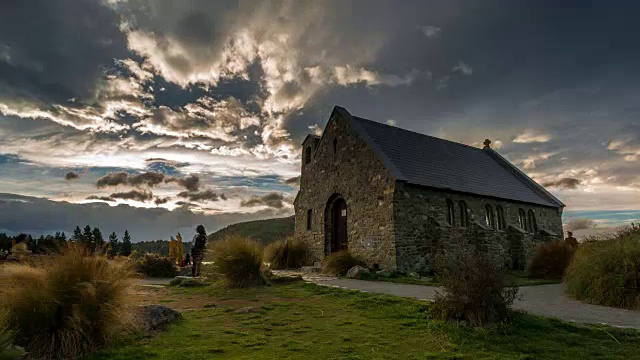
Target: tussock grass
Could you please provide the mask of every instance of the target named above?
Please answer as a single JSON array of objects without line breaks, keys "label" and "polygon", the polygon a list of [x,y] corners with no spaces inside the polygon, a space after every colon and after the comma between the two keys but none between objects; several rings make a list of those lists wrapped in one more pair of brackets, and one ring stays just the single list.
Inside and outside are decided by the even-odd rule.
[{"label": "tussock grass", "polygon": [[175,262],[175,260],[166,256],[162,256],[158,254],[145,254],[139,260],[134,260],[134,269],[140,274],[151,277],[162,277],[167,278],[177,276],[177,268]]},{"label": "tussock grass", "polygon": [[309,263],[309,249],[306,243],[300,241],[294,238],[290,237],[270,244],[265,248],[264,255],[264,259],[266,263],[269,263],[272,269],[292,269],[299,268]]},{"label": "tussock grass", "polygon": [[365,261],[361,258],[352,254],[346,250],[330,254],[324,259],[323,266],[323,273],[331,275],[338,275],[342,276],[346,274],[348,270],[357,265],[365,267],[367,266]]},{"label": "tussock grass", "polygon": [[77,246],[69,246],[62,254],[49,257],[36,266],[19,265],[5,266],[5,270],[0,277],[2,284],[0,292],[0,307],[7,311],[7,321],[9,328],[16,333],[15,341],[29,352],[31,358],[45,359],[58,358],[73,358],[89,352],[108,344],[126,329],[131,329],[134,322],[131,303],[127,293],[132,285],[130,268],[123,264],[110,263],[104,256],[86,256],[85,251]]},{"label": "tussock grass", "polygon": [[262,247],[255,241],[250,239],[237,236],[231,236],[215,243],[210,251],[212,259],[214,263],[214,271],[223,276],[227,286],[232,287],[247,287],[257,285],[265,284],[266,280],[262,272]]},{"label": "tussock grass", "polygon": [[555,279],[561,279],[573,256],[573,249],[561,240],[537,244],[536,250],[531,262],[528,273],[530,278]]},{"label": "tussock grass", "polygon": [[622,232],[611,238],[597,241],[591,241],[580,244],[571,263],[567,269],[564,278],[567,294],[577,299],[600,305],[611,306],[632,309],[640,309],[640,226],[636,225]]}]

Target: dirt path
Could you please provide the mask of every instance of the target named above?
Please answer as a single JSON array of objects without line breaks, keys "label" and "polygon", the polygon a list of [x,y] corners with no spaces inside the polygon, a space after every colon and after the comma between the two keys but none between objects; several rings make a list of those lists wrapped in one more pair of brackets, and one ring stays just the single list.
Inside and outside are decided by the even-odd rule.
[{"label": "dirt path", "polygon": [[[552,285],[528,286],[520,288],[521,299],[515,302],[514,308],[538,315],[557,318],[562,320],[580,323],[603,324],[620,327],[640,329],[640,312],[609,307],[592,305],[569,299],[563,294],[563,284],[554,284]],[[437,287],[420,285],[400,284],[377,281],[366,281],[350,279],[325,278],[321,276],[304,277],[306,280],[324,286],[333,286],[342,288],[369,292],[389,294],[402,297],[410,297],[427,300],[432,300],[436,293]]]}]

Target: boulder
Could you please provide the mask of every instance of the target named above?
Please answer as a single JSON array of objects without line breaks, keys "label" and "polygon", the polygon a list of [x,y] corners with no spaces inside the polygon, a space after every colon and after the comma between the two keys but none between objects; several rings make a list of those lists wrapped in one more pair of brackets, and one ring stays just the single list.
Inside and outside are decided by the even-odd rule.
[{"label": "boulder", "polygon": [[166,306],[160,305],[140,305],[139,318],[140,324],[143,329],[149,331],[160,329],[176,321],[182,317],[181,313]]},{"label": "boulder", "polygon": [[205,278],[195,278],[187,276],[176,276],[175,278],[170,281],[169,285],[173,286],[184,287],[204,286],[206,283]]},{"label": "boulder", "polygon": [[362,274],[370,273],[368,269],[359,265],[357,265],[348,270],[346,277],[349,278],[356,279],[360,279],[362,276]]},{"label": "boulder", "polygon": [[408,272],[408,276],[413,278],[416,279],[420,279],[421,277],[418,273],[414,272],[410,272],[409,274]]}]

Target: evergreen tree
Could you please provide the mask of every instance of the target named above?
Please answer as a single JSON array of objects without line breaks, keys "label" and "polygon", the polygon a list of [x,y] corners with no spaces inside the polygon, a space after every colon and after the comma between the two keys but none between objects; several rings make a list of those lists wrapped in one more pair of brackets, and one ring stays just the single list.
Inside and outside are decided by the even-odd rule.
[{"label": "evergreen tree", "polygon": [[93,238],[92,228],[88,225],[86,225],[82,233],[82,244],[85,248],[86,247],[92,254],[95,249]]},{"label": "evergreen tree", "polygon": [[73,241],[81,243],[83,240],[82,232],[79,226],[76,226],[76,227],[74,230],[72,238],[71,238]]},{"label": "evergreen tree", "polygon": [[103,237],[103,236],[99,228],[97,228],[97,227],[93,229],[92,234],[95,250],[97,250],[103,252],[105,243]]},{"label": "evergreen tree", "polygon": [[123,239],[121,246],[120,255],[127,256],[131,254],[132,249],[132,245],[130,236],[127,229],[125,231],[122,241]]},{"label": "evergreen tree", "polygon": [[109,249],[108,254],[111,258],[117,256],[120,250],[120,245],[118,239],[118,238],[115,232],[112,232],[109,236]]}]

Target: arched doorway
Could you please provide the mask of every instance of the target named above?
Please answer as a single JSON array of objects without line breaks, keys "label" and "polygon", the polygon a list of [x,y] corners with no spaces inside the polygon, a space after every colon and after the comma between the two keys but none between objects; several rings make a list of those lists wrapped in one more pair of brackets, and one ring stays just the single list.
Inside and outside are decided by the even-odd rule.
[{"label": "arched doorway", "polygon": [[325,212],[325,252],[328,254],[339,251],[348,249],[347,215],[348,214],[346,201],[339,194],[334,194],[329,200]]}]

